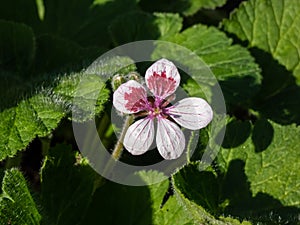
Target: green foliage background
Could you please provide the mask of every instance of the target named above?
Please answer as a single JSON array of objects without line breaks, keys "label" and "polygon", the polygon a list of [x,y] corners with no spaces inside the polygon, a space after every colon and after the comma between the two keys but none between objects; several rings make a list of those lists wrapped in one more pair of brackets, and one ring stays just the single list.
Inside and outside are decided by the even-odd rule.
[{"label": "green foliage background", "polygon": [[[0,109],[0,175],[2,186],[0,198],[0,224],[27,225],[36,224],[77,225],[110,224],[158,224],[300,224],[300,87],[300,0],[250,0],[246,1],[222,0],[174,0],[79,0],[75,1],[59,0],[0,0],[0,88],[1,92]],[[149,39],[169,41],[185,47],[197,54],[210,68],[218,80],[223,92],[227,109],[225,137],[217,157],[209,168],[200,172],[202,164],[199,160],[210,136],[209,129],[201,130],[195,155],[188,164],[174,172],[171,178],[154,185],[149,185],[153,179],[164,175],[154,171],[139,173],[140,178],[146,185],[142,187],[134,187],[117,184],[104,179],[94,172],[78,150],[72,133],[71,120],[82,123],[96,117],[100,139],[111,149],[116,141],[106,114],[111,106],[111,84],[100,79],[99,74],[126,74],[133,71],[143,72],[143,68],[133,64],[124,68],[132,60],[123,56],[103,61],[94,73],[84,70],[101,54],[119,45],[129,42]],[[194,81],[207,82],[199,73],[192,78],[183,80],[182,87],[192,96],[204,96]],[[194,62],[175,54],[172,60],[188,64]],[[85,112],[83,117],[72,117],[71,112],[74,108],[76,112]],[[79,93],[75,93],[76,87],[88,75]],[[157,49],[156,54],[163,56],[165,49]],[[96,102],[95,110],[88,107],[91,101]],[[124,151],[124,159],[134,160]],[[80,104],[73,103],[73,98],[80,98]],[[157,157],[150,154],[143,158]]]}]

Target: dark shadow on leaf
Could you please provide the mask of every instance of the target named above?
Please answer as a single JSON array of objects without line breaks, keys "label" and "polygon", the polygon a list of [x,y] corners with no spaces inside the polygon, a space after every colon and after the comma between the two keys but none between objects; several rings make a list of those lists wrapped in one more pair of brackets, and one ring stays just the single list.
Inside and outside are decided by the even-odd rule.
[{"label": "dark shadow on leaf", "polygon": [[272,126],[268,120],[264,119],[260,119],[255,122],[252,133],[252,141],[255,147],[255,152],[261,152],[267,148],[271,143],[273,139],[274,134],[274,130]]},{"label": "dark shadow on leaf", "polygon": [[287,207],[282,205],[280,201],[267,194],[263,193],[259,193],[253,197],[250,189],[250,185],[248,181],[244,170],[245,164],[242,160],[235,160],[230,163],[227,173],[224,177],[222,185],[222,200],[229,200],[229,204],[224,211],[225,214],[243,219],[247,219],[255,223],[260,222],[267,225],[276,224],[297,224],[300,213],[300,209],[293,207]]},{"label": "dark shadow on leaf", "polygon": [[[45,14],[43,19],[39,18],[37,3],[33,0],[24,1],[16,0],[3,2],[0,9],[0,19],[6,21],[4,25],[0,27],[0,32],[5,34],[1,40],[0,46],[5,46],[5,50],[4,58],[0,56],[0,77],[2,81],[0,86],[3,93],[0,103],[0,110],[16,106],[22,99],[26,99],[40,91],[39,88],[47,90],[49,86],[53,87],[57,78],[63,74],[67,74],[80,71],[96,59],[99,55],[112,46],[112,41],[108,31],[109,24],[118,16],[129,11],[138,9],[136,0],[126,0],[104,1],[80,0],[75,2],[71,2],[66,0],[47,0],[43,1],[44,10]],[[115,29],[123,30],[123,26]],[[8,28],[6,23],[11,24]],[[16,4],[18,7],[20,10],[16,9]],[[5,32],[11,30],[15,32]]]},{"label": "dark shadow on leaf", "polygon": [[103,186],[102,186],[96,190],[93,196],[93,199],[88,209],[85,217],[82,221],[82,225],[93,225],[104,224],[115,225],[148,224],[152,224],[152,205],[150,193],[147,186],[134,187],[136,186],[127,186],[112,182],[106,181]]},{"label": "dark shadow on leaf", "polygon": [[[138,11],[131,11],[133,12],[126,13],[120,16],[113,20],[109,27],[109,32],[111,37],[113,41],[116,46],[130,42],[142,40],[148,40],[146,39],[153,40],[158,39],[160,35],[160,32],[155,21],[155,17],[151,14],[146,13]],[[122,28],[126,27],[126,33]]]},{"label": "dark shadow on leaf", "polygon": [[204,154],[208,144],[209,140],[209,129],[207,126],[206,128],[200,129],[198,134],[195,133],[195,138],[198,138],[198,141],[192,156],[190,160],[193,161],[197,161],[202,160],[203,154]]},{"label": "dark shadow on leaf", "polygon": [[[260,85],[258,80],[251,76],[243,76],[239,77],[230,77],[226,79],[219,81],[219,84],[223,93],[228,114],[233,114],[233,111],[238,107],[248,107],[250,100],[258,93],[260,89]],[[213,95],[212,99],[213,105],[219,105],[215,103],[218,99],[219,96],[215,95],[214,94],[214,93],[218,93],[217,91],[218,87],[216,86],[217,87],[213,87]],[[214,88],[216,88],[216,91],[214,91]]]},{"label": "dark shadow on leaf", "polygon": [[251,221],[255,224],[269,225],[284,224],[297,224],[300,213],[300,209],[295,207],[287,207],[282,205],[280,201],[265,193],[259,193],[255,196],[252,195],[247,177],[244,170],[246,164],[241,160],[234,160],[230,162],[227,173],[221,173],[217,176],[212,170],[208,171],[199,171],[199,167],[194,164],[190,164],[180,170],[173,176],[175,185],[185,197],[203,207],[208,212],[217,218],[220,216],[231,217],[240,219],[241,221],[246,220]]},{"label": "dark shadow on leaf", "polygon": [[146,0],[141,0],[139,3],[140,7],[145,11],[150,12],[166,12],[181,13],[190,8],[191,4],[190,1],[184,0],[179,0],[175,1],[169,0],[156,0],[152,1]]},{"label": "dark shadow on leaf", "polygon": [[218,214],[218,197],[219,199],[218,192],[218,182],[216,176],[212,172],[208,171],[202,171],[200,172],[196,165],[190,164],[182,169],[174,175],[174,181],[175,179],[176,186],[180,187],[180,191],[189,199],[200,205],[204,208],[210,213],[214,215]]},{"label": "dark shadow on leaf", "polygon": [[284,66],[281,65],[268,53],[256,48],[252,48],[254,49],[250,49],[251,53],[255,58],[257,63],[259,64],[262,69],[262,74],[263,78],[261,91],[258,94],[255,99],[253,107],[260,112],[263,116],[276,122],[282,124],[289,124],[293,123],[300,124],[300,87],[296,84],[295,79],[292,73],[286,70]]},{"label": "dark shadow on leaf", "polygon": [[[222,145],[223,148],[228,148],[228,149],[237,147],[238,146],[242,144],[247,140],[250,135],[251,131],[251,125],[249,121],[243,121],[235,120],[235,119],[231,121],[226,125],[226,130],[224,138]],[[223,133],[225,128],[223,128],[223,130],[219,133],[221,134]]]},{"label": "dark shadow on leaf", "polygon": [[198,23],[205,24],[205,25],[218,27],[222,20],[226,18],[229,18],[230,13],[236,8],[238,7],[241,2],[246,1],[244,0],[227,0],[225,4],[223,6],[215,8],[216,9],[202,9],[200,10],[195,14],[191,16],[186,17],[184,21],[184,28],[186,28]]},{"label": "dark shadow on leaf", "polygon": [[41,173],[42,178],[41,181],[41,186],[40,197],[42,208],[42,224],[55,224],[59,225],[76,224],[81,220],[87,209],[91,200],[91,196],[93,191],[94,180],[97,175],[89,165],[78,162],[78,156],[76,157],[75,153],[69,145],[59,144],[50,149],[48,153],[48,157],[44,163]]}]

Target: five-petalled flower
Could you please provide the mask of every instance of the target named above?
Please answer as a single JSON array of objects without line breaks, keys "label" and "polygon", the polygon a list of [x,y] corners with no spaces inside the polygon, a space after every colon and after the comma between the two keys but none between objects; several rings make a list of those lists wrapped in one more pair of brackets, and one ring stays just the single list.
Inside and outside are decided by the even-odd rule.
[{"label": "five-petalled flower", "polygon": [[[133,123],[127,130],[123,143],[126,149],[133,155],[139,155],[144,153],[150,148],[156,133],[156,145],[159,152],[164,159],[176,159],[181,155],[185,148],[185,138],[183,133],[177,123],[183,127],[192,130],[197,130],[207,126],[212,119],[213,113],[209,104],[202,98],[191,97],[183,99],[172,105],[170,104],[170,100],[174,98],[174,94],[180,83],[180,75],[175,65],[171,62],[165,59],[161,59],[153,64],[147,69],[145,77],[146,85],[153,96],[149,96],[145,87],[136,81],[131,80],[123,84],[114,92],[113,99],[113,104],[116,109],[121,112],[127,114],[145,115],[145,117]],[[157,132],[155,132],[155,121],[157,121]]]}]

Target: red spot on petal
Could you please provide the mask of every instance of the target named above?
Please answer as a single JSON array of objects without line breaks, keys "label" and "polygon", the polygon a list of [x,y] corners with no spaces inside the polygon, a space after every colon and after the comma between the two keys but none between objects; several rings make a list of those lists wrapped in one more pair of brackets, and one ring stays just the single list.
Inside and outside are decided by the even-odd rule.
[{"label": "red spot on petal", "polygon": [[176,82],[173,77],[168,77],[167,78],[166,73],[165,71],[160,74],[153,72],[153,76],[150,76],[147,81],[148,83],[148,87],[156,96],[165,97],[166,97],[175,92],[176,88]]},{"label": "red spot on petal", "polygon": [[143,110],[144,110],[146,103],[145,94],[146,94],[144,89],[143,88],[131,87],[130,90],[130,92],[126,92],[124,96],[124,99],[128,101],[126,102],[125,106],[126,108],[131,111],[136,112]]},{"label": "red spot on petal", "polygon": [[[161,74],[154,72],[153,71],[153,76],[156,77],[160,77],[167,78],[166,74],[166,71],[162,71],[164,72],[161,72]],[[171,76],[170,78],[167,79],[169,79],[174,80]]]}]

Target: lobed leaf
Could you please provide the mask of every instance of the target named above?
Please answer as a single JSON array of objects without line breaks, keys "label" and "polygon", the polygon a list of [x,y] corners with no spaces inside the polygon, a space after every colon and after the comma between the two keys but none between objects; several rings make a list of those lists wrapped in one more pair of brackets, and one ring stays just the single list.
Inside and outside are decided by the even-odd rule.
[{"label": "lobed leaf", "polygon": [[299,189],[300,179],[299,172],[300,166],[299,161],[294,159],[299,158],[299,152],[297,146],[299,139],[299,128],[294,125],[283,126],[264,119],[259,119],[252,125],[246,121],[238,121],[234,119],[229,119],[225,137],[221,150],[218,157],[218,163],[223,174],[221,185],[221,190],[223,200],[229,202],[225,208],[225,212],[240,217],[245,217],[254,222],[262,222],[266,224],[290,223],[292,224],[297,223],[300,210],[299,203]]},{"label": "lobed leaf", "polygon": [[268,52],[283,65],[292,72],[299,82],[300,76],[300,41],[299,36],[300,18],[299,14],[300,8],[300,2],[297,0],[286,1],[282,0],[252,0],[247,2],[242,3],[239,8],[230,15],[230,19],[224,20],[223,25],[227,31],[233,33],[243,40],[247,40],[251,47],[257,47]]},{"label": "lobed leaf", "polygon": [[16,107],[4,110],[0,114],[0,125],[1,129],[0,134],[0,161],[7,157],[11,157],[15,155],[18,151],[23,149],[37,136],[43,137],[51,133],[53,129],[57,126],[59,122],[65,114],[63,108],[58,104],[50,97],[40,94],[26,100],[21,101]]},{"label": "lobed leaf", "polygon": [[300,184],[300,173],[299,175],[300,164],[298,160],[294,160],[300,157],[297,144],[300,140],[300,129],[294,125],[283,126],[269,121],[268,123],[264,122],[257,123],[254,127],[252,137],[249,137],[237,144],[232,145],[234,140],[240,139],[240,134],[241,132],[229,134],[227,143],[232,144],[223,147],[219,155],[219,164],[227,171],[231,161],[238,159],[245,161],[245,172],[249,181],[253,195],[257,195],[259,192],[268,194],[279,200],[285,206],[300,206],[299,200],[300,196],[299,186]]},{"label": "lobed leaf", "polygon": [[260,70],[254,59],[246,49],[238,45],[232,45],[232,40],[226,37],[224,33],[215,28],[198,24],[185,30],[181,33],[167,39],[168,40],[187,48],[197,54],[204,63],[203,65],[197,65],[195,61],[195,57],[188,56],[180,54],[181,51],[176,46],[170,47],[163,44],[158,44],[158,46],[154,53],[155,58],[166,57],[192,69],[189,74],[195,81],[205,85],[215,85],[215,82],[211,80],[211,73],[208,72],[209,68],[218,80],[223,92],[225,99],[228,104],[235,104],[245,102],[255,95],[258,92],[261,81]]},{"label": "lobed leaf", "polygon": [[219,225],[231,224],[235,225],[240,224],[251,224],[250,222],[244,221],[241,223],[237,220],[230,217],[226,217],[220,216],[219,206],[220,202],[219,189],[219,185],[218,180],[215,174],[211,171],[200,171],[200,165],[196,163],[188,165],[181,169],[176,173],[172,177],[172,182],[174,187],[175,195],[186,210],[190,217],[194,223],[201,224],[221,224]]},{"label": "lobed leaf", "polygon": [[72,119],[79,122],[85,121],[91,119],[97,114],[101,113],[109,97],[109,91],[106,87],[104,78],[108,78],[117,72],[123,70],[125,72],[135,69],[130,59],[123,57],[115,57],[117,58],[108,59],[100,61],[88,71],[77,73],[67,76],[63,76],[54,83],[54,87],[42,90],[34,96],[22,101],[15,107],[3,110],[0,114],[0,161],[8,157],[12,157],[19,151],[23,149],[36,137],[43,137],[48,135],[55,129],[62,118],[72,112]]}]

